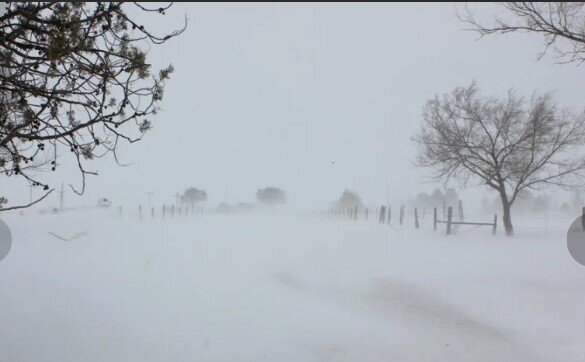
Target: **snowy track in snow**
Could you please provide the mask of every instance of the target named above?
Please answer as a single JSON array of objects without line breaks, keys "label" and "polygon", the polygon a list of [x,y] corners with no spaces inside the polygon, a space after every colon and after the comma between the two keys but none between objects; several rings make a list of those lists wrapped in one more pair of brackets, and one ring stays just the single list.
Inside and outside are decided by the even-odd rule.
[{"label": "snowy track in snow", "polygon": [[[7,217],[15,238],[12,252],[0,265],[0,361],[262,361],[580,361],[584,359],[585,326],[585,268],[572,261],[564,245],[561,221],[556,231],[521,234],[516,239],[494,238],[488,233],[469,233],[447,238],[430,230],[394,230],[374,223],[350,222],[285,215],[233,215],[137,221],[119,220],[99,210],[89,214]],[[73,235],[80,230],[87,230],[85,237],[65,242],[46,234]]]}]

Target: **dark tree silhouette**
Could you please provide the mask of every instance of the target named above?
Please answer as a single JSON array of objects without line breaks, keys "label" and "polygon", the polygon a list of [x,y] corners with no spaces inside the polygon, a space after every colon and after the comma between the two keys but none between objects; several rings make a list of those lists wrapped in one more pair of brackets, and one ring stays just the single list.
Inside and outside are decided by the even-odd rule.
[{"label": "dark tree silhouette", "polygon": [[186,189],[181,197],[182,201],[187,204],[192,205],[194,205],[201,202],[207,201],[207,197],[208,197],[206,192],[193,187],[189,187],[191,188]]},{"label": "dark tree silhouette", "polygon": [[580,150],[585,141],[585,114],[575,115],[568,111],[558,109],[549,95],[535,96],[528,103],[511,91],[502,99],[481,97],[476,84],[466,87],[456,88],[453,92],[428,100],[423,112],[424,121],[420,131],[413,138],[419,146],[418,165],[434,169],[436,179],[445,182],[456,178],[464,187],[468,182],[475,181],[497,191],[501,201],[504,227],[508,236],[513,234],[511,207],[523,190],[535,189],[547,185],[577,188],[585,172],[585,158]]},{"label": "dark tree silhouette", "polygon": [[356,207],[361,208],[363,207],[363,203],[358,193],[350,190],[345,190],[342,194],[340,198],[337,203],[338,207],[343,208],[352,208],[358,206]]},{"label": "dark tree silhouette", "polygon": [[439,189],[435,189],[432,195],[427,195],[429,194],[423,192],[418,194],[415,199],[415,205],[425,207],[440,207],[444,204],[447,206],[455,206],[459,203],[459,198],[457,194],[455,189],[451,188],[447,188],[444,195]]},{"label": "dark tree silhouette", "polygon": [[284,190],[274,187],[266,187],[266,188],[258,190],[256,194],[256,198],[259,202],[267,204],[273,206],[279,204],[286,204],[286,195]]},{"label": "dark tree silhouette", "polygon": [[[154,73],[147,59],[147,49],[156,44],[162,44],[183,32],[187,23],[179,29],[163,35],[153,34],[136,16],[146,12],[163,16],[173,3],[152,9],[139,3],[105,2],[92,3],[78,2],[8,2],[0,13],[0,171],[7,176],[19,176],[28,183],[50,192],[50,185],[39,178],[39,171],[58,170],[68,153],[81,173],[81,186],[71,188],[78,193],[83,193],[85,186],[85,175],[98,173],[85,167],[86,161],[112,153],[118,163],[116,152],[120,141],[137,142],[151,126],[151,118],[158,110],[158,104],[163,99],[164,82],[173,71],[172,65]],[[7,200],[2,198],[4,210],[15,208],[5,206]]]}]

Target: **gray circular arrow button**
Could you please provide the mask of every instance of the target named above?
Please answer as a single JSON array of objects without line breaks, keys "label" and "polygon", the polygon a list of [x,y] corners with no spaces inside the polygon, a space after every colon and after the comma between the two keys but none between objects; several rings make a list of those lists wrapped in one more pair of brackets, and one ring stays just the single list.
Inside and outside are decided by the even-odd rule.
[{"label": "gray circular arrow button", "polygon": [[0,261],[2,261],[8,254],[11,248],[12,244],[12,235],[10,230],[6,223],[1,220],[0,221]]}]

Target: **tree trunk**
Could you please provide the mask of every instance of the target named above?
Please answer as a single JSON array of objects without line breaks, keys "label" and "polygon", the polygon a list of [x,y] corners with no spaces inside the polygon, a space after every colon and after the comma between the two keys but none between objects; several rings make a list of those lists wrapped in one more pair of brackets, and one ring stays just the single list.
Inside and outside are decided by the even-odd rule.
[{"label": "tree trunk", "polygon": [[506,193],[505,190],[500,190],[500,195],[502,204],[503,216],[503,222],[505,233],[508,236],[513,236],[513,227],[511,217],[511,205],[509,201]]}]

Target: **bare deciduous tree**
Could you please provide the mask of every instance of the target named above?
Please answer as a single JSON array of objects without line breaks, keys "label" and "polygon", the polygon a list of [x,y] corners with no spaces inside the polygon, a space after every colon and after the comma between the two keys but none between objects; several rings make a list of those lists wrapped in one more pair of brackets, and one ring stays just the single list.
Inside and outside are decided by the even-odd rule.
[{"label": "bare deciduous tree", "polygon": [[534,95],[528,102],[510,90],[505,98],[482,97],[474,82],[471,86],[456,88],[450,93],[430,99],[424,107],[422,129],[412,138],[419,145],[418,166],[434,168],[433,178],[447,183],[453,178],[465,186],[471,182],[485,185],[499,193],[502,206],[504,227],[507,235],[513,235],[511,207],[521,191],[551,185],[575,189],[585,170],[585,159],[579,149],[585,142],[585,114],[575,115],[567,110],[560,110],[553,102],[550,94]]},{"label": "bare deciduous tree", "polygon": [[585,63],[585,2],[503,2],[499,5],[505,10],[503,15],[496,17],[491,25],[484,24],[467,8],[460,17],[461,20],[470,25],[472,30],[476,31],[482,36],[494,34],[502,34],[514,32],[523,32],[539,34],[544,37],[544,51],[540,54],[541,58],[549,49],[553,48],[560,63],[566,63],[573,62],[579,64]]},{"label": "bare deciduous tree", "polygon": [[208,196],[206,192],[206,191],[198,189],[193,187],[188,187],[184,192],[182,196],[181,194],[181,201],[186,204],[192,206],[200,202],[208,201],[207,200]]},{"label": "bare deciduous tree", "polygon": [[346,189],[342,194],[338,201],[336,203],[336,207],[339,208],[346,208],[344,209],[357,207],[361,208],[363,207],[363,203],[358,193],[354,191],[348,190]]},{"label": "bare deciduous tree", "polygon": [[[137,142],[151,126],[151,117],[156,113],[163,94],[165,81],[173,70],[171,66],[154,73],[147,59],[147,50],[151,45],[164,43],[182,32],[184,28],[161,35],[154,34],[142,23],[150,14],[163,16],[172,4],[150,8],[139,3],[105,2],[92,3],[80,2],[8,2],[0,11],[0,171],[6,176],[19,176],[32,186],[41,187],[47,193],[51,191],[47,180],[40,179],[38,171],[56,171],[63,162],[63,156],[70,155],[81,172],[82,184],[73,190],[81,194],[85,186],[85,175],[97,173],[87,169],[86,161],[112,153],[117,163],[116,151],[120,141]],[[19,206],[5,206],[7,198],[0,198],[0,209],[5,210]]]},{"label": "bare deciduous tree", "polygon": [[256,195],[256,199],[260,202],[273,206],[279,204],[286,204],[286,195],[285,191],[279,188],[275,187],[266,187],[257,191]]}]

